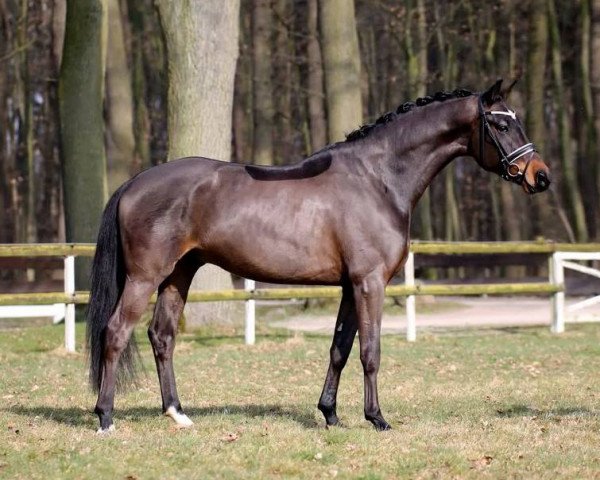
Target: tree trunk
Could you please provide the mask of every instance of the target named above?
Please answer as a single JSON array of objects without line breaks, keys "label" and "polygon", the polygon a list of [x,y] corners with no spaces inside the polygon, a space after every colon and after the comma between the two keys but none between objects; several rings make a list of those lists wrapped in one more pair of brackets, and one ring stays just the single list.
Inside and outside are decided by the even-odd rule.
[{"label": "tree trunk", "polygon": [[573,155],[569,111],[569,107],[565,99],[560,35],[554,0],[547,0],[552,59],[552,68],[554,83],[554,93],[555,109],[557,113],[557,119],[559,135],[558,141],[564,186],[562,192],[567,203],[567,207],[570,211],[574,219],[576,239],[581,242],[587,241],[588,235],[585,216],[585,212],[580,192],[577,183],[577,171]]},{"label": "tree trunk", "polygon": [[[106,165],[103,137],[104,125],[102,102],[103,98],[104,62],[106,35],[106,0],[67,0],[67,9],[65,40],[59,84],[59,103],[63,160],[62,166],[66,231],[66,241],[71,242],[96,242],[98,225],[107,196]],[[77,289],[87,289],[90,261],[77,263],[76,273]]]},{"label": "tree trunk", "polygon": [[53,36],[53,55],[55,58],[59,68],[62,60],[62,56],[64,45],[66,11],[66,0],[53,0],[52,34]]},{"label": "tree trunk", "polygon": [[362,124],[362,104],[360,78],[360,57],[356,27],[354,0],[319,0],[319,22],[321,37],[321,43],[325,80],[327,108],[328,112],[328,126],[329,142],[335,142],[344,140],[346,134]]},{"label": "tree trunk", "polygon": [[[408,82],[409,98],[413,99],[417,97],[421,97],[425,95],[427,86],[426,81],[428,76],[426,19],[424,5],[422,0],[418,0],[417,5],[407,12],[406,17],[405,44],[405,51],[407,56],[408,74]],[[416,220],[417,225],[418,238],[425,240],[430,240],[434,237],[432,216],[431,215],[431,185],[423,194],[415,210],[414,216]],[[416,49],[413,37],[413,33],[410,27],[416,18],[417,28],[417,44]]]},{"label": "tree trunk", "polygon": [[253,100],[252,83],[253,70],[252,66],[251,5],[247,4],[240,11],[240,50],[236,70],[234,94],[233,119],[233,131],[234,161],[241,163],[252,163],[253,135]]},{"label": "tree trunk", "polygon": [[[593,100],[593,106],[595,133],[595,138],[600,139],[600,0],[592,0],[591,29],[591,85]],[[600,190],[600,167],[596,166],[596,188]]]},{"label": "tree trunk", "polygon": [[61,183],[59,149],[60,141],[59,133],[57,83],[49,80],[58,78],[58,65],[54,49],[53,18],[61,11],[55,12],[60,3],[52,0],[40,0],[30,3],[29,37],[35,39],[33,46],[28,52],[29,90],[34,94],[29,96],[31,113],[32,155],[31,175],[33,178],[30,183],[32,189],[31,204],[34,210],[31,215],[31,232],[35,241],[50,242],[58,240],[60,216]]},{"label": "tree trunk", "polygon": [[144,74],[146,78],[146,84],[145,101],[148,112],[150,164],[154,165],[165,162],[168,156],[168,73],[166,42],[159,14],[154,0],[128,0],[128,3],[137,5],[143,17],[143,33],[142,37],[143,63]]},{"label": "tree trunk", "polygon": [[[532,0],[530,4],[530,25],[529,48],[527,60],[527,114],[526,123],[528,136],[532,140],[543,157],[545,153],[546,128],[544,122],[544,91],[548,37],[548,28],[546,0]],[[533,197],[533,235],[541,235],[543,225],[550,222],[549,212],[545,204],[547,200]]]},{"label": "tree trunk", "polygon": [[133,123],[133,131],[135,150],[130,172],[133,174],[151,165],[150,141],[150,125],[149,110],[146,104],[146,99],[148,84],[144,68],[145,18],[144,5],[135,0],[128,2],[128,17],[131,34],[131,79],[132,99],[134,112]]},{"label": "tree trunk", "polygon": [[[502,180],[500,188],[500,193],[502,209],[502,216],[504,220],[504,240],[516,241],[521,239],[520,219],[518,213],[520,210],[517,206],[515,199],[516,186]],[[513,77],[516,70],[516,62],[517,52],[515,38],[516,32],[514,6],[510,11],[509,28],[509,57],[508,62],[509,71]],[[509,276],[517,277],[525,271],[520,267],[511,266],[506,269]]]},{"label": "tree trunk", "polygon": [[[168,130],[169,138],[169,159],[198,155],[228,161],[231,156],[232,111],[235,68],[238,54],[239,0],[220,1],[214,0],[175,2],[168,0],[156,0],[166,40],[169,70]],[[186,316],[190,321],[202,323],[213,321],[230,320],[236,309],[231,302],[194,303],[186,307]],[[212,265],[206,265],[200,269],[193,282],[192,289],[219,289],[232,287],[231,276],[226,272]]]},{"label": "tree trunk", "polygon": [[[460,218],[457,199],[454,182],[455,182],[455,165],[453,161],[452,163],[445,167],[443,174],[444,178],[444,201],[445,207],[444,230],[444,240],[449,241],[456,241],[461,239],[460,230]],[[436,30],[436,35],[438,55],[438,70],[444,73],[443,77],[444,81],[443,86],[444,90],[450,90],[456,82],[458,75],[452,44],[445,36],[445,29],[438,27]],[[437,0],[434,4],[434,17],[436,25],[441,22],[442,15],[440,11],[440,2]]]},{"label": "tree trunk", "polygon": [[591,66],[591,15],[590,0],[582,0],[580,9],[581,17],[580,83],[580,88],[583,105],[583,120],[580,135],[580,147],[579,164],[581,187],[587,216],[587,220],[590,236],[595,237],[598,231],[599,197],[598,187],[596,183],[596,174],[598,170],[597,161],[599,151],[598,146],[598,139],[596,135],[590,66]]},{"label": "tree trunk", "polygon": [[294,137],[292,126],[292,88],[293,80],[292,63],[294,56],[291,39],[291,32],[293,25],[288,19],[293,18],[290,0],[276,0],[273,7],[273,11],[275,15],[273,27],[274,33],[273,78],[274,76],[272,95],[274,102],[274,129],[275,136],[273,156],[275,164],[289,164],[293,156],[292,148]]},{"label": "tree trunk", "polygon": [[113,191],[129,178],[134,161],[135,143],[133,128],[133,101],[131,76],[127,62],[122,17],[118,0],[108,0],[108,54],[106,61],[106,73],[107,159],[109,192]]},{"label": "tree trunk", "polygon": [[271,76],[273,66],[271,56],[272,56],[271,39],[273,19],[271,0],[253,0],[252,23],[253,61],[254,72],[253,76],[254,108],[253,164],[273,165],[273,122],[274,114],[272,80]]},{"label": "tree trunk", "polygon": [[[22,85],[22,108],[23,114],[22,134],[24,139],[22,151],[24,156],[23,161],[23,169],[26,178],[25,201],[23,202],[24,210],[24,220],[22,238],[28,243],[35,243],[35,177],[33,164],[34,162],[34,145],[33,112],[31,84],[28,61],[30,54],[27,48],[20,52],[20,64],[20,81]],[[29,9],[27,1],[21,1],[21,24],[18,30],[19,45],[26,45],[29,35],[28,27],[29,19]]]},{"label": "tree trunk", "polygon": [[318,30],[318,0],[307,0],[308,13],[307,26],[308,31],[307,50],[307,56],[308,70],[307,74],[308,88],[308,107],[310,131],[310,139],[312,151],[316,151],[324,147],[327,142],[327,127],[325,117],[324,101],[325,97],[324,92],[324,84],[323,65],[321,53],[321,48]]}]

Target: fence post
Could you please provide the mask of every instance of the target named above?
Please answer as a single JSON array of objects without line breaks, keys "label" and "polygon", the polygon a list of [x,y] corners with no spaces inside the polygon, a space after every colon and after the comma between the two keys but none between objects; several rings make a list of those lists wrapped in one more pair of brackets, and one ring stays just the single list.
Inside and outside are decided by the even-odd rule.
[{"label": "fence post", "polygon": [[553,294],[552,297],[552,320],[551,331],[554,333],[561,333],[565,331],[564,306],[565,299],[564,284],[564,273],[561,256],[559,252],[554,252],[551,257],[549,262],[550,282],[552,285],[563,288],[562,290]]},{"label": "fence post", "polygon": [[[65,305],[65,349],[69,352],[75,352],[75,306],[72,302]],[[64,294],[71,295],[75,293],[75,256],[66,256],[64,260]]]},{"label": "fence post", "polygon": [[[406,337],[407,341],[412,342],[416,341],[416,299],[414,295],[408,295],[406,299],[406,306],[407,326]],[[411,287],[415,285],[414,269],[414,252],[409,251],[404,268],[405,274],[405,284],[407,287]]]},{"label": "fence post", "polygon": [[[245,345],[255,345],[255,300],[251,299],[245,301]],[[244,289],[249,292],[255,290],[255,280],[244,279]]]}]

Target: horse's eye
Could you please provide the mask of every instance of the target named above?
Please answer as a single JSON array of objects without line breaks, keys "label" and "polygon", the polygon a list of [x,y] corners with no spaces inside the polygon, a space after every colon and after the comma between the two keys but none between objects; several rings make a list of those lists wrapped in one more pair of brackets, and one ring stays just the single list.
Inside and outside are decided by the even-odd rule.
[{"label": "horse's eye", "polygon": [[498,126],[498,130],[503,133],[507,132],[509,129],[508,125],[504,124],[499,124]]}]

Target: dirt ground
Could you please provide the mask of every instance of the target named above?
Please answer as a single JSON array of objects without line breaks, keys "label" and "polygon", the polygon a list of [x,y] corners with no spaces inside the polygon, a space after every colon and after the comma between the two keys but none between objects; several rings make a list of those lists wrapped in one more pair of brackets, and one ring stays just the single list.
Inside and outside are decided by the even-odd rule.
[{"label": "dirt ground", "polygon": [[[546,325],[550,326],[551,320],[551,303],[549,299],[526,297],[470,297],[447,299],[436,297],[436,302],[441,303],[445,301],[451,302],[451,308],[432,309],[428,308],[420,313],[417,305],[417,332],[421,329],[442,329],[480,327],[500,327]],[[287,328],[291,330],[319,333],[332,333],[335,322],[334,315],[323,316],[305,315],[298,315],[285,320],[272,323],[273,326]],[[585,322],[600,321],[600,303],[575,312],[567,313],[566,322]],[[406,314],[394,315],[384,314],[382,329],[384,333],[403,333],[406,329]],[[576,298],[568,298],[566,302],[567,307],[582,299]]]}]

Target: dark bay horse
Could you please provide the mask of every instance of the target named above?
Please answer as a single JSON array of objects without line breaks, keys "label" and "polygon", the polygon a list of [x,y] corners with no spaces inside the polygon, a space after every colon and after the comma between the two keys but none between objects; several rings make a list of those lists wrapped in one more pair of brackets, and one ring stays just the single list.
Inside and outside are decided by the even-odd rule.
[{"label": "dark bay horse", "polygon": [[152,167],[127,182],[114,193],[104,210],[93,267],[91,295],[87,319],[87,340],[91,358],[90,381],[99,392],[95,410],[100,420],[100,431],[113,430],[112,414],[117,380],[126,381],[133,372],[135,350],[131,340],[132,331],[156,289],[159,296],[148,332],[156,362],[161,390],[163,412],[185,427],[193,422],[183,413],[176,389],[172,360],[177,325],[194,274],[204,263],[212,263],[243,277],[269,282],[340,285],[343,292],[330,353],[330,364],[318,405],[328,425],[337,425],[336,399],[339,380],[358,330],[364,377],[364,415],[379,431],[391,428],[380,412],[377,390],[377,376],[380,363],[380,330],[385,286],[406,261],[412,210],[435,175],[457,156],[473,156],[480,166],[522,186],[527,193],[543,192],[550,184],[549,171],[522,129],[521,123],[506,104],[500,80],[482,94],[461,90],[418,99],[351,133],[346,140],[323,149],[298,164],[287,167],[263,167],[228,163],[204,158],[186,158]]}]

